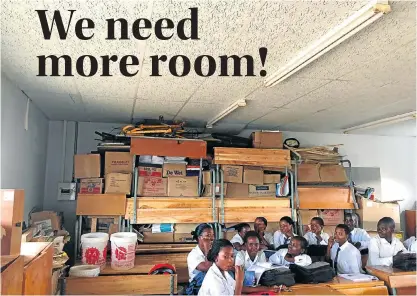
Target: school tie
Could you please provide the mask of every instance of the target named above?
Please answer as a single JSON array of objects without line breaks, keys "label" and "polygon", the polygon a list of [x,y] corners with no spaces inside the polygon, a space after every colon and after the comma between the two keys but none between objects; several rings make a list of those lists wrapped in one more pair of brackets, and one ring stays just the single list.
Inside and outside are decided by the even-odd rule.
[{"label": "school tie", "polygon": [[291,239],[286,237],[284,237],[284,244],[288,245],[289,244]]},{"label": "school tie", "polygon": [[352,243],[352,235],[350,232],[348,235],[348,242]]},{"label": "school tie", "polygon": [[341,249],[340,250],[340,246],[337,250],[337,252],[335,258],[333,262],[333,268],[335,269],[336,275],[337,273],[337,266],[338,256]]}]

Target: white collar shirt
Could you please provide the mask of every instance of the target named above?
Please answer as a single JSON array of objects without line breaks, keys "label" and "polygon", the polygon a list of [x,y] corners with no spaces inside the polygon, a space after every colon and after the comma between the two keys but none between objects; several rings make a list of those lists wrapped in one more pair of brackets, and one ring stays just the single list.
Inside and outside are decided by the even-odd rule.
[{"label": "white collar shirt", "polygon": [[398,252],[406,250],[403,244],[397,238],[393,236],[390,244],[385,238],[380,238],[378,235],[370,239],[368,250],[369,250],[367,265],[370,266],[382,265],[385,266],[391,266],[393,262],[393,258]]},{"label": "white collar shirt", "polygon": [[320,236],[321,236],[322,240],[321,239],[320,244],[317,240],[316,236],[313,232],[309,231],[304,236],[304,237],[308,242],[309,245],[328,245],[329,235],[326,233],[322,232]]},{"label": "white collar shirt", "polygon": [[199,291],[198,295],[203,296],[211,296],[230,295],[234,295],[236,284],[235,280],[231,276],[228,272],[223,272],[218,268],[216,264],[213,264],[208,271],[204,279],[201,287]]},{"label": "white collar shirt", "polygon": [[366,231],[366,230],[359,228],[354,228],[350,233],[351,239],[353,244],[354,244],[358,242],[362,245],[359,247],[359,251],[360,250],[368,248],[371,237],[369,235]]},{"label": "white collar shirt", "polygon": [[337,260],[337,274],[354,274],[363,273],[362,267],[361,255],[358,249],[350,243],[347,240],[343,245],[339,246],[339,243],[336,243],[332,246],[330,255],[333,262],[333,267],[334,267],[337,251],[340,246],[340,249]]},{"label": "white collar shirt", "polygon": [[286,261],[284,256],[288,253],[288,249],[281,249],[277,251],[269,258],[269,262],[275,265],[286,266],[290,266],[288,265],[295,264],[301,266],[307,266],[311,264],[312,262],[311,257],[306,254],[301,254],[297,256],[294,257],[294,263]]},{"label": "white collar shirt", "polygon": [[199,264],[206,261],[206,258],[204,254],[201,250],[198,245],[196,247],[191,250],[187,257],[187,263],[189,275],[189,282],[191,282],[194,278],[200,271],[196,269]]},{"label": "white collar shirt", "polygon": [[235,265],[238,266],[243,266],[245,270],[249,269],[252,266],[258,263],[262,263],[267,262],[266,257],[263,251],[259,251],[253,261],[251,260],[247,251],[241,251],[237,253],[235,260]]}]

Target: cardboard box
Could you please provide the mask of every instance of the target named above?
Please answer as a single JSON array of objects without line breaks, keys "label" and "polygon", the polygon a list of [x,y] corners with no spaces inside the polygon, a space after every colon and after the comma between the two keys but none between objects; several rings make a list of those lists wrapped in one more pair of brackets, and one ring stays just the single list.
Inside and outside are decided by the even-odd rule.
[{"label": "cardboard box", "polygon": [[198,191],[198,177],[169,177],[168,180],[168,196],[178,197],[182,196],[187,197],[197,197],[199,196]]},{"label": "cardboard box", "polygon": [[[160,177],[152,177],[146,176],[148,177],[139,177],[138,182],[138,187],[137,194],[140,196],[167,196],[167,181],[168,179]],[[162,170],[161,173],[162,175]]]},{"label": "cardboard box", "polygon": [[138,172],[140,177],[162,177],[162,167],[159,165],[148,165],[144,166],[139,166],[138,168]]},{"label": "cardboard box", "polygon": [[143,239],[144,243],[170,243],[174,242],[174,234],[173,232],[161,233],[153,233],[150,231],[144,231],[143,233],[144,237]]},{"label": "cardboard box", "polygon": [[190,242],[194,242],[193,236],[189,233],[180,233],[174,232],[174,242],[179,242],[183,243]]},{"label": "cardboard box", "polygon": [[255,148],[269,149],[273,148],[278,149],[282,149],[283,147],[283,137],[281,132],[265,132],[259,131],[251,133],[252,145]]},{"label": "cardboard box", "polygon": [[250,166],[244,166],[243,177],[243,183],[246,184],[264,184],[263,180],[264,176],[263,170],[262,167]]},{"label": "cardboard box", "polygon": [[203,185],[207,185],[211,184],[211,172],[209,171],[203,171],[202,173]]},{"label": "cardboard box", "polygon": [[37,225],[42,224],[42,228],[45,229],[50,228],[54,231],[56,230],[60,230],[62,227],[62,221],[60,216],[56,212],[52,211],[40,211],[42,212],[37,212],[31,213],[30,218],[30,225]]},{"label": "cardboard box", "polygon": [[249,185],[249,197],[275,197],[276,191],[276,184],[265,184],[261,185]]},{"label": "cardboard box", "polygon": [[186,175],[186,164],[185,162],[183,163],[164,163],[163,166],[163,177],[170,177],[174,176],[179,177],[185,177]]},{"label": "cardboard box", "polygon": [[242,183],[243,181],[243,166],[229,165],[222,165],[221,167],[224,173],[224,182],[231,183]]},{"label": "cardboard box", "polygon": [[129,153],[131,152],[106,152],[105,155],[105,175],[109,174],[110,173],[131,173],[133,169],[133,156]]},{"label": "cardboard box", "polygon": [[334,225],[343,224],[344,222],[344,210],[336,210],[328,209],[326,210],[319,210],[320,214],[320,216],[323,220],[325,225]]},{"label": "cardboard box", "polygon": [[263,179],[263,184],[275,184],[279,183],[281,179],[281,175],[279,174],[265,174],[264,172]]},{"label": "cardboard box", "polygon": [[341,165],[320,165],[320,170],[319,170],[321,182],[336,183],[344,183],[348,182],[347,174],[346,173],[345,168]]},{"label": "cardboard box", "polygon": [[22,226],[24,219],[24,190],[3,190],[2,188],[1,193],[1,255],[19,255],[20,253],[22,234]]},{"label": "cardboard box", "polygon": [[301,223],[305,225],[311,224],[310,223],[312,218],[314,217],[318,217],[319,215],[318,210],[299,210],[299,214],[301,219]]},{"label": "cardboard box", "polygon": [[74,156],[74,174],[75,178],[96,178],[100,177],[100,155],[98,154],[78,154]]},{"label": "cardboard box", "polygon": [[103,180],[102,178],[87,178],[85,179],[81,179],[80,182],[80,188],[79,193],[84,194],[102,194]]},{"label": "cardboard box", "polygon": [[131,190],[131,183],[132,177],[131,173],[108,173],[105,177],[105,193],[117,193],[130,194]]},{"label": "cardboard box", "polygon": [[229,198],[235,198],[248,197],[249,195],[249,186],[248,184],[228,183],[227,188],[226,197]]},{"label": "cardboard box", "polygon": [[[212,197],[212,184],[208,184],[210,185],[204,185],[203,192],[203,196],[206,197]],[[220,196],[220,184],[216,184],[215,189],[215,194],[216,196]],[[227,191],[227,189],[228,183],[224,183],[223,191],[224,197],[226,197]]]},{"label": "cardboard box", "polygon": [[298,166],[298,172],[297,176],[299,184],[300,183],[316,183],[321,182],[320,174],[319,169],[320,165],[317,164],[313,164],[303,163]]},{"label": "cardboard box", "polygon": [[397,231],[401,229],[400,212],[398,203],[386,203],[376,202],[366,199],[362,198],[358,198],[359,210],[356,211],[360,218],[360,220],[363,229],[371,231],[377,231],[377,222],[383,217],[391,217],[395,222],[395,228]]}]

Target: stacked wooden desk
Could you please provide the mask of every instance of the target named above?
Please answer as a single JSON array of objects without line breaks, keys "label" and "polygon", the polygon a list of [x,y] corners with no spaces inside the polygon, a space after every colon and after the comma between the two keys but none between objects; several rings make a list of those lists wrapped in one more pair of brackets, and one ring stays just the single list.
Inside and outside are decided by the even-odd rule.
[{"label": "stacked wooden desk", "polygon": [[416,286],[417,276],[415,271],[406,272],[391,267],[383,266],[367,266],[366,268],[368,272],[377,277],[384,282],[390,288],[393,295],[416,295]]}]

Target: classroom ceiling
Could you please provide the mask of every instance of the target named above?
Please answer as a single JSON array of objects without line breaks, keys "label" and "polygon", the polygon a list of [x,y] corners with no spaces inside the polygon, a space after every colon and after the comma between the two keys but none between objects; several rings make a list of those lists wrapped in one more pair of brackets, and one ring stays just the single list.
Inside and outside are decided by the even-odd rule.
[{"label": "classroom ceiling", "polygon": [[[162,77],[151,77],[150,55],[187,55],[192,61],[199,55],[207,54],[213,56],[236,54],[251,54],[255,61],[255,74],[260,71],[259,47],[268,47],[265,71],[272,73],[282,66],[301,50],[365,5],[368,1],[170,1],[128,1],[2,0],[1,69],[51,120],[64,120],[131,123],[144,118],[157,118],[161,114],[166,119],[184,120],[199,128],[236,100],[246,98],[247,106],[237,110],[219,122],[214,131],[238,132],[244,129],[277,129],[289,131],[339,132],[345,128],[416,110],[416,3],[409,1],[390,1],[392,11],[288,79],[271,88],[263,87],[264,77],[200,77],[192,72],[184,77],[172,77],[166,65],[161,70]],[[74,70],[76,58],[84,54],[99,57],[103,55],[137,55],[140,59],[140,72],[135,77],[128,78],[121,75],[117,63],[110,67],[114,77],[80,77],[36,77],[38,70],[37,55],[66,54],[73,58]],[[199,7],[199,40],[182,41],[175,34],[172,40],[162,41],[152,36],[147,40],[106,40],[105,18],[122,17],[128,20],[130,25],[138,18],[147,18],[153,22],[164,17],[171,18],[176,25],[179,20],[190,16],[189,7]],[[90,40],[84,41],[77,39],[71,26],[67,40],[59,40],[56,33],[48,40],[44,41],[36,9],[76,9],[73,20],[87,16],[95,21],[95,36]]]}]

